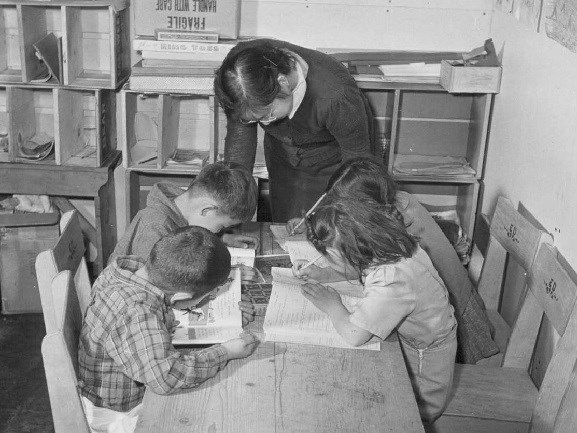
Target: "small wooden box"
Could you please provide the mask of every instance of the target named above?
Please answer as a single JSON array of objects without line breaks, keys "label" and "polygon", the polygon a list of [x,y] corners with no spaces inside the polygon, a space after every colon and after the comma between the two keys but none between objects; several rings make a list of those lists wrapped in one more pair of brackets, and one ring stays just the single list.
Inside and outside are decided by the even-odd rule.
[{"label": "small wooden box", "polygon": [[446,60],[442,60],[440,82],[443,88],[452,93],[499,93],[502,70],[501,66],[482,67],[468,66],[464,66],[457,61]]},{"label": "small wooden box", "polygon": [[218,33],[220,37],[233,39],[238,37],[240,22],[240,0],[175,1],[139,0],[133,2],[135,20],[134,27],[136,36],[155,36],[156,29],[167,30],[190,31],[205,31]]},{"label": "small wooden box", "polygon": [[36,256],[42,251],[52,248],[59,238],[58,213],[36,214],[18,213],[0,216],[0,290],[2,297],[2,313],[7,314],[42,312],[35,268]]}]

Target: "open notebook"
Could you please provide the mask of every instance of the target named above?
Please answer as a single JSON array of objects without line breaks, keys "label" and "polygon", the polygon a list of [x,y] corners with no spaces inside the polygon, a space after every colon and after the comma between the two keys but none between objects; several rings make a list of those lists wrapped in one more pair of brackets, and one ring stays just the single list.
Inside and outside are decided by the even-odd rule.
[{"label": "open notebook", "polygon": [[173,345],[199,345],[220,343],[238,337],[242,331],[242,313],[238,305],[241,298],[241,273],[239,269],[232,269],[228,282],[218,288],[217,294],[202,306],[189,311],[173,309],[176,319],[180,322],[173,335]]},{"label": "open notebook", "polygon": [[[272,341],[318,345],[342,348],[380,350],[380,340],[373,338],[367,343],[359,347],[354,347],[348,344],[337,332],[328,316],[317,308],[302,295],[301,288],[303,281],[293,277],[291,269],[281,268],[273,268],[273,286],[263,325],[266,341]],[[347,295],[341,295],[343,303],[349,309],[354,305],[355,297]],[[334,287],[333,282],[329,286]]]}]

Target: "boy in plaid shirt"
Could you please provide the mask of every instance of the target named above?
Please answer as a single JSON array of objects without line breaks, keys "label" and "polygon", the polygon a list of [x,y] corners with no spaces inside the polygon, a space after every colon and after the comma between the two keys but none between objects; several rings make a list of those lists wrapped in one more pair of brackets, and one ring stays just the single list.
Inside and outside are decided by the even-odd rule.
[{"label": "boy in plaid shirt", "polygon": [[[170,302],[176,292],[190,293],[198,304],[227,279],[230,271],[230,255],[225,245],[216,235],[201,227],[192,226],[180,229],[164,237],[155,244],[146,262],[136,256],[120,256],[104,270],[93,286],[91,302],[87,310],[79,341],[79,386],[89,423],[93,432],[134,431],[146,387],[158,394],[169,394],[182,389],[195,387],[224,368],[228,360],[249,356],[255,350],[257,339],[250,334],[185,355],[175,349],[171,342],[171,335],[176,325]],[[252,307],[241,304],[241,309]]]}]

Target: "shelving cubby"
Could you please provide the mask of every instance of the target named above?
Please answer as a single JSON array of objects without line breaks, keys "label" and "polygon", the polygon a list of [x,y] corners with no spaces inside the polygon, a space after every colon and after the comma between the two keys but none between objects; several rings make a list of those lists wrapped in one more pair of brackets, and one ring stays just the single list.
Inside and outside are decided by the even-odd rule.
[{"label": "shelving cubby", "polygon": [[[375,120],[375,133],[382,147],[383,159],[389,170],[403,189],[413,193],[431,211],[452,209],[465,233],[471,238],[473,231],[479,194],[480,182],[483,178],[483,167],[493,94],[450,94],[437,83],[415,83],[399,81],[362,81],[362,75],[357,75],[357,82],[369,100]],[[435,158],[452,159],[458,170],[458,174],[448,174],[444,172],[421,171],[420,167],[426,168]],[[464,170],[459,162],[463,162]]]},{"label": "shelving cubby", "polygon": [[[0,162],[18,162],[90,167],[101,167],[116,146],[116,136],[115,95],[113,91],[106,90],[41,87],[10,87],[0,88],[0,135],[4,124],[8,141],[8,152],[0,153]],[[25,158],[20,150],[24,144],[38,135],[50,137],[54,142],[54,150],[44,159],[37,161]]]},{"label": "shelving cubby", "polygon": [[[218,130],[219,110],[213,95],[199,95],[162,93],[146,94],[135,91],[123,90],[121,94],[121,118],[123,122],[121,133],[124,167],[152,171],[197,172],[204,164],[215,161],[218,154],[219,140]],[[183,157],[195,156],[189,163],[175,161],[174,155]]]},{"label": "shelving cubby", "polygon": [[[60,41],[60,59],[51,59],[60,65],[62,82],[58,83],[53,79],[49,83],[85,88],[117,89],[130,75],[130,22],[128,0],[54,0],[49,2],[38,0],[0,0],[0,83],[23,83],[36,84],[32,81],[45,74],[45,70],[36,56],[34,45],[52,32]],[[52,57],[58,57],[57,51],[54,47],[51,51]]]}]

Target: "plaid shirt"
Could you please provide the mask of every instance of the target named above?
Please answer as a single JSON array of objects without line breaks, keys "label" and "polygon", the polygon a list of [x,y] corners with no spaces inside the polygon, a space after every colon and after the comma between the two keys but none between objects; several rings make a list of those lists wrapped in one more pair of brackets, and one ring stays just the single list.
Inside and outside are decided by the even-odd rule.
[{"label": "plaid shirt", "polygon": [[176,350],[171,343],[171,331],[175,324],[174,315],[162,291],[134,273],[144,266],[144,262],[134,256],[125,256],[117,259],[103,271],[92,288],[92,299],[87,311],[80,337],[78,358],[79,364],[79,386],[81,393],[97,406],[124,412],[130,410],[142,401],[146,387],[159,394],[169,394],[180,389],[193,387],[213,376],[227,364],[226,350],[221,344],[185,355]]}]

